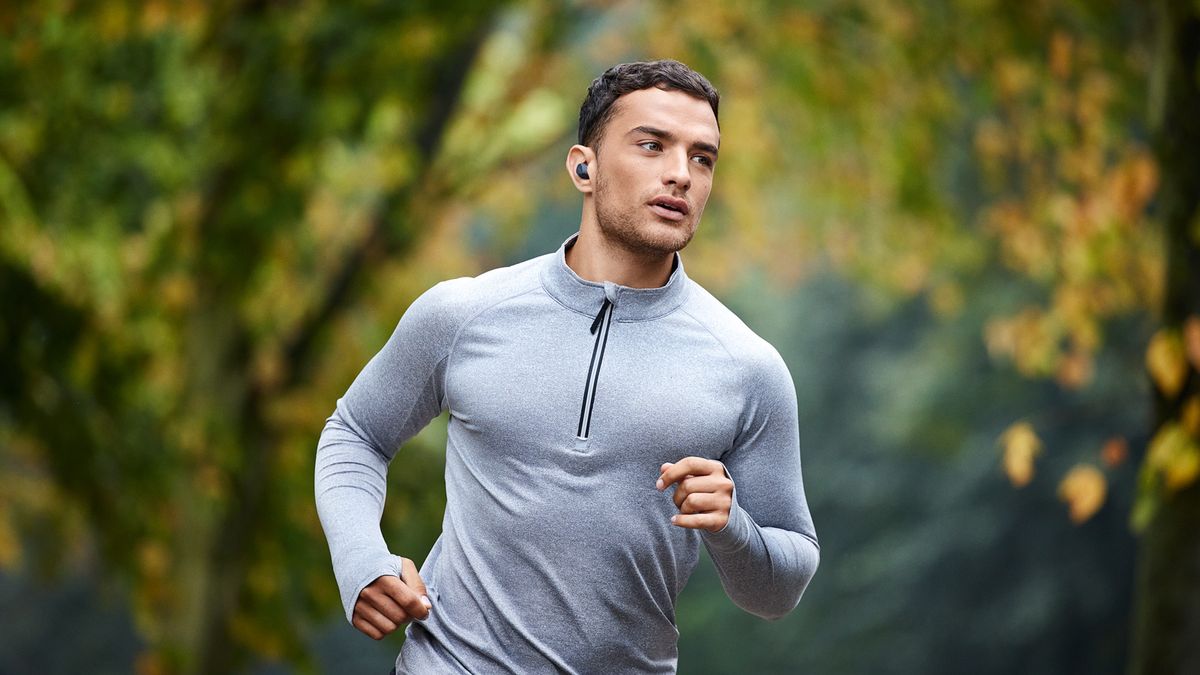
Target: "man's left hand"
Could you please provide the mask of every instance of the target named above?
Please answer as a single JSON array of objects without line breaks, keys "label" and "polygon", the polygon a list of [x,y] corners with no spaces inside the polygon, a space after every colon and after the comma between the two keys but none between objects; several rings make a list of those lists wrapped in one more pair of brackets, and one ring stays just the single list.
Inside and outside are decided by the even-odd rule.
[{"label": "man's left hand", "polygon": [[661,474],[656,484],[657,489],[664,490],[671,485],[679,483],[672,497],[681,514],[672,517],[672,523],[678,526],[715,532],[725,527],[729,519],[734,484],[727,476],[722,462],[693,456],[684,458],[674,463],[665,463],[660,466]]}]

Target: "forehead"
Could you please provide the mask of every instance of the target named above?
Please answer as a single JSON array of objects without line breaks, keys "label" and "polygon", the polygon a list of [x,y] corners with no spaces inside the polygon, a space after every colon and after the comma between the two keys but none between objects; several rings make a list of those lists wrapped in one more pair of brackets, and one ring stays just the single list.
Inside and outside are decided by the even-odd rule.
[{"label": "forehead", "polygon": [[711,107],[707,101],[677,90],[667,91],[654,87],[627,93],[614,102],[615,113],[605,131],[605,136],[620,137],[639,126],[646,126],[666,130],[679,136],[686,142],[704,142],[719,147],[720,134],[716,118]]}]

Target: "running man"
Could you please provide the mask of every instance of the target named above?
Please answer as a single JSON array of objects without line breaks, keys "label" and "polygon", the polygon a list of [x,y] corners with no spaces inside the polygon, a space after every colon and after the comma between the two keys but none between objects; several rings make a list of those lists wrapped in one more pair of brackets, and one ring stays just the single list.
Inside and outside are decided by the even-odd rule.
[{"label": "running man", "polygon": [[[680,252],[693,238],[712,187],[719,149],[718,94],[703,76],[672,60],[616,65],[592,82],[579,113],[578,142],[567,152],[566,171],[584,198],[579,228],[557,250],[514,265],[439,283],[412,302],[389,339],[339,400],[319,437],[314,490],[348,621],[374,640],[408,625],[394,673],[673,673],[677,665],[676,601],[705,545],[729,597],[739,608],[765,619],[780,619],[795,608],[818,566],[819,547],[803,489],[795,388],[780,354],[686,274]],[[449,413],[445,476],[447,500],[442,532],[421,566],[390,551],[379,526],[385,499],[385,478],[399,447],[446,409]]]}]

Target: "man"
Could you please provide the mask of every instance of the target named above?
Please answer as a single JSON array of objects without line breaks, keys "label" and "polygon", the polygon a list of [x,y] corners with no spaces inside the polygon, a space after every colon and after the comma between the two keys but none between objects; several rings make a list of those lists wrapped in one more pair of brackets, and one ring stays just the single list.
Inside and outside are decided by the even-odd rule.
[{"label": "man", "polygon": [[[795,388],[780,354],[685,274],[679,251],[692,239],[711,189],[719,148],[718,95],[705,78],[674,60],[617,65],[592,82],[580,113],[579,142],[568,150],[567,170],[584,199],[580,228],[554,252],[474,277],[440,282],[412,303],[383,349],[370,361],[338,403],[321,436],[316,463],[316,497],[349,622],[376,640],[409,622],[396,673],[674,672],[678,660],[674,602],[697,562],[700,543],[708,548],[729,598],[742,609],[770,620],[794,609],[818,565],[819,549],[802,487]],[[419,572],[410,559],[391,555],[379,529],[387,470],[396,450],[443,410],[450,410],[446,456],[447,503],[442,532]]]}]

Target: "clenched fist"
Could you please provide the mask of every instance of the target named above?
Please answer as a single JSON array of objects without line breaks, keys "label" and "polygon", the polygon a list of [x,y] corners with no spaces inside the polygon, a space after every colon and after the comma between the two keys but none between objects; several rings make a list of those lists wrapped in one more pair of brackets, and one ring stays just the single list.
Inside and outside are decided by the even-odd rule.
[{"label": "clenched fist", "polygon": [[724,528],[729,521],[734,485],[721,462],[693,456],[684,458],[674,463],[665,463],[660,466],[660,475],[656,483],[657,489],[661,491],[674,484],[678,484],[672,497],[681,514],[672,517],[671,522],[680,527],[716,532]]},{"label": "clenched fist", "polygon": [[414,619],[422,620],[428,617],[431,606],[425,585],[411,559],[401,557],[401,578],[391,575],[385,575],[378,578],[362,590],[354,607],[352,625],[373,639],[379,640]]}]

